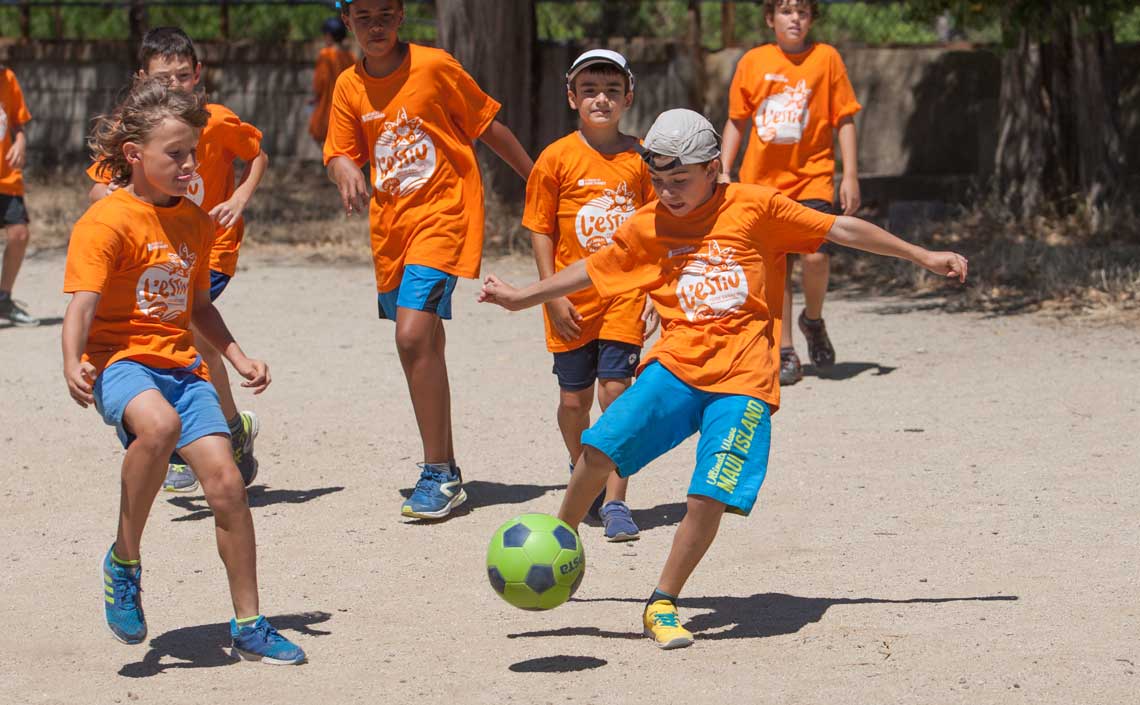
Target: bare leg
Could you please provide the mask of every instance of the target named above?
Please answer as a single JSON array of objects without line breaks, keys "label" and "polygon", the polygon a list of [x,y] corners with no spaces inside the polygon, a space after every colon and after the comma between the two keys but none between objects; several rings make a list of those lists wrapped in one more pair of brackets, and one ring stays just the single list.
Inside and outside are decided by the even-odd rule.
[{"label": "bare leg", "polygon": [[[615,399],[631,385],[633,379],[626,378],[622,379],[598,379],[598,396],[601,409],[603,413]],[[629,478],[622,478],[615,470],[610,476],[606,485],[606,491],[605,502],[618,501],[626,501]]]},{"label": "bare leg", "polygon": [[788,349],[794,347],[793,329],[793,282],[794,260],[789,258],[786,269],[785,284],[783,303],[783,323],[781,330],[780,349]]},{"label": "bare leg", "polygon": [[583,451],[575,465],[575,470],[571,477],[557,517],[577,530],[593,501],[602,490],[608,478],[616,469],[615,464],[604,453],[588,445],[583,447]]},{"label": "bare leg", "polygon": [[0,291],[11,292],[26,252],[31,232],[26,224],[8,225],[6,231],[7,240],[0,269]]},{"label": "bare leg", "polygon": [[141,539],[152,504],[163,483],[169,458],[177,443],[181,430],[181,421],[176,411],[157,390],[151,389],[139,394],[128,403],[123,416],[124,424],[136,437],[127,450],[122,466],[120,507],[115,549],[116,557],[125,560],[139,560]]},{"label": "bare leg", "polygon": [[444,353],[445,338],[441,319],[436,314],[401,307],[397,310],[396,333],[396,346],[405,374],[417,423],[422,439],[425,463],[445,464],[455,458],[451,440],[450,392]]},{"label": "bare leg", "polygon": [[216,540],[219,554],[226,569],[235,615],[239,619],[258,616],[259,610],[256,564],[256,541],[252,517],[249,509],[243,480],[234,462],[230,440],[227,436],[218,434],[202,437],[179,449],[179,454],[194,468],[214,516]]},{"label": "bare leg", "polygon": [[592,386],[586,389],[573,391],[560,388],[559,403],[557,414],[558,425],[570,458],[577,459],[581,454],[582,448],[580,440],[583,432],[590,426],[590,413],[594,397],[594,390]]},{"label": "bare leg", "polygon": [[218,395],[222,411],[227,421],[233,420],[239,413],[230,386],[228,373],[225,362],[221,354],[206,340],[205,336],[198,333],[197,329],[193,329],[195,336],[195,345],[209,369],[211,381]]},{"label": "bare leg", "polygon": [[[805,301],[804,314],[808,319],[817,320],[821,318],[824,301],[829,286],[830,258],[828,254],[818,252],[801,256],[802,279]],[[785,329],[790,328],[790,318],[785,318]]]},{"label": "bare leg", "polygon": [[669,595],[679,596],[686,582],[707,551],[716,536],[726,505],[710,498],[697,495],[689,495],[687,501],[687,512],[676,531],[672,546],[659,580],[657,589]]}]

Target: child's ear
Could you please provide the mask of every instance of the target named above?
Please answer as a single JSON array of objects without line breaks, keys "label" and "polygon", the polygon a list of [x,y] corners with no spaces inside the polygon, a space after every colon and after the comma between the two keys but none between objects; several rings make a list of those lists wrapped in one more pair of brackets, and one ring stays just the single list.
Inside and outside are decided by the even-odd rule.
[{"label": "child's ear", "polygon": [[133,165],[138,164],[141,160],[141,145],[135,142],[125,142],[122,146],[123,154],[127,161],[129,163]]},{"label": "child's ear", "polygon": [[198,62],[195,67],[194,72],[194,76],[193,81],[196,86],[201,78],[202,62]]},{"label": "child's ear", "polygon": [[578,102],[573,88],[568,86],[567,89],[567,97],[569,105],[571,109],[577,111],[579,108]]}]

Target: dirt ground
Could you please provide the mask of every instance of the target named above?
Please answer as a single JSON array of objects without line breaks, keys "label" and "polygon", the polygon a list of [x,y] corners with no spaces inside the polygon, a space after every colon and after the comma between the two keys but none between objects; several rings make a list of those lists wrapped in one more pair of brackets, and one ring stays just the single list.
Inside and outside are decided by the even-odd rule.
[{"label": "dirt ground", "polygon": [[[111,429],[69,400],[60,372],[61,252],[28,261],[16,293],[49,322],[39,329],[0,329],[0,438],[3,630],[0,636],[0,702],[47,704],[259,702],[305,703],[463,702],[478,703],[1134,703],[1140,699],[1140,482],[1140,332],[1136,327],[1023,316],[942,313],[935,300],[833,298],[826,313],[839,353],[838,380],[809,377],[786,393],[775,423],[770,472],[752,518],[726,517],[719,539],[683,594],[682,615],[698,639],[693,648],[662,653],[640,636],[639,618],[682,512],[695,442],[690,441],[634,477],[629,496],[644,537],[633,544],[606,544],[597,527],[584,527],[587,575],[574,601],[545,614],[515,610],[494,595],[483,572],[486,543],[497,525],[519,512],[556,510],[566,482],[566,462],[554,421],[556,390],[536,311],[513,314],[474,304],[475,283],[461,282],[449,335],[456,441],[471,500],[461,514],[441,525],[408,524],[397,515],[402,492],[414,484],[419,446],[389,324],[379,321],[368,267],[296,266],[250,252],[220,307],[248,352],[269,360],[276,381],[263,397],[239,397],[262,418],[259,477],[250,494],[259,536],[263,612],[308,651],[311,663],[294,669],[232,663],[225,654],[229,600],[203,497],[159,496],[144,543],[145,597],[151,639],[134,648],[113,641],[102,621],[99,561],[113,537],[121,453]],[[529,281],[532,267],[522,258],[491,261],[484,269]]]}]

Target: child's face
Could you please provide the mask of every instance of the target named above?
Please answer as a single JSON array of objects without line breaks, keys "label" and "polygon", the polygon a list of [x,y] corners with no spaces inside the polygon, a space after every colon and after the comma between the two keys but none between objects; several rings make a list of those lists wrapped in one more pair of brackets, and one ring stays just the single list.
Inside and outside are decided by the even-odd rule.
[{"label": "child's face", "polygon": [[347,12],[342,15],[342,19],[355,36],[366,56],[377,58],[383,57],[394,51],[398,43],[397,31],[404,19],[404,10],[399,0],[354,0],[348,7]]},{"label": "child's face", "polygon": [[573,90],[568,92],[568,98],[571,108],[577,110],[583,123],[595,127],[603,127],[616,126],[624,113],[632,104],[633,94],[626,91],[625,82],[622,76],[611,73],[603,73],[585,69],[573,80]]},{"label": "child's face", "polygon": [[132,183],[145,186],[171,197],[184,196],[190,184],[197,165],[196,149],[199,137],[199,130],[176,118],[167,117],[140,142],[128,142],[123,145],[124,153],[132,168]]},{"label": "child's face", "polygon": [[150,60],[148,65],[139,73],[146,77],[156,78],[167,81],[171,87],[184,92],[193,92],[200,80],[201,64],[194,65],[189,58],[181,57],[170,57],[154,56]]},{"label": "child's face", "polygon": [[773,29],[776,35],[777,43],[782,49],[801,49],[805,43],[813,21],[812,10],[807,2],[800,3],[795,0],[789,2],[784,2],[776,7],[774,14],[766,17],[767,25]]},{"label": "child's face", "polygon": [[[667,208],[672,215],[679,217],[689,214],[692,210],[706,202],[713,194],[720,164],[718,159],[705,164],[682,165],[672,169],[659,171],[650,164],[650,172],[651,182],[661,203]],[[672,161],[671,157],[653,157],[654,162],[665,163]]]}]

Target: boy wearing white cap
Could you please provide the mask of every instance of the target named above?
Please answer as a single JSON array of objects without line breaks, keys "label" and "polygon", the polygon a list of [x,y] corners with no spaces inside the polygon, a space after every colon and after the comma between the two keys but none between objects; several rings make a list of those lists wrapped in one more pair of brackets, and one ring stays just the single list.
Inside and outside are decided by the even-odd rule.
[{"label": "boy wearing white cap", "polygon": [[[611,50],[590,50],[576,58],[566,75],[568,105],[579,113],[578,129],[548,146],[538,158],[528,180],[522,225],[530,230],[539,277],[544,279],[608,245],[618,227],[653,196],[648,170],[639,153],[639,140],[620,131],[621,116],[632,105],[634,77],[625,57]],[[558,425],[573,464],[581,452],[581,434],[588,428],[595,395],[603,412],[631,384],[647,332],[645,318],[652,315],[652,328],[656,326],[654,310],[640,290],[604,298],[590,288],[548,301],[543,308],[547,348],[553,355],[553,370],[559,385]],[[640,532],[625,501],[628,481],[614,472],[590,512],[603,521],[605,536],[610,542],[636,540]]]},{"label": "boy wearing white cap", "polygon": [[904,258],[939,274],[965,281],[967,260],[953,252],[932,252],[903,241],[872,224],[853,217],[826,214],[804,207],[767,186],[716,183],[721,164],[718,135],[705,118],[689,110],[671,110],[660,115],[645,138],[644,153],[659,200],[640,209],[614,236],[612,244],[548,278],[518,290],[493,275],[486,277],[480,299],[515,311],[590,287],[607,297],[638,289],[647,292],[661,316],[663,334],[642,363],[637,384],[619,398],[582,437],[583,449],[558,515],[575,528],[585,515],[590,502],[614,470],[625,478],[699,431],[696,461],[687,497],[687,513],[678,528],[657,585],[643,612],[644,631],[662,649],[690,646],[693,635],[681,626],[675,599],[714,539],[723,513],[749,514],[767,470],[772,414],[779,407],[778,351],[786,254],[814,251],[824,240],[883,255]]}]

